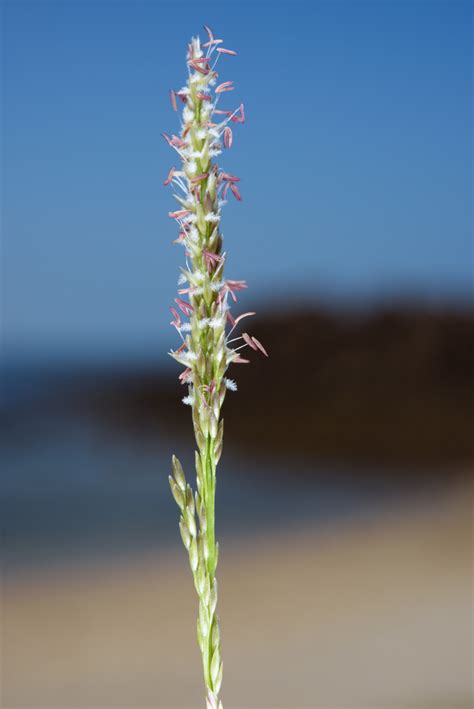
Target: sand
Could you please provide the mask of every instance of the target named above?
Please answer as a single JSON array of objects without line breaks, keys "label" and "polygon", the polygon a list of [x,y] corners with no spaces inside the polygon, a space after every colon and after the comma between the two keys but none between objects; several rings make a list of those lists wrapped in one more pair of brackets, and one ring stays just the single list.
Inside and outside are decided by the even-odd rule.
[{"label": "sand", "polygon": [[[226,709],[304,708],[329,709],[452,709],[471,707],[472,626],[471,621],[472,580],[471,549],[472,494],[465,487],[400,510],[319,529],[301,527],[224,543],[219,570],[225,675],[223,697]],[[172,554],[151,554],[99,564],[87,564],[3,574],[1,602],[2,640],[1,709],[79,708],[188,709],[203,706],[199,656],[195,636],[196,601],[184,554],[176,549]]]}]

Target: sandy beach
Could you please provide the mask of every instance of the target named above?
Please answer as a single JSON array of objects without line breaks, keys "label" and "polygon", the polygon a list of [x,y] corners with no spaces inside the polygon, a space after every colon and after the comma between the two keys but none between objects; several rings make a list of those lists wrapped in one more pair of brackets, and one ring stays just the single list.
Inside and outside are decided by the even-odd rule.
[{"label": "sandy beach", "polygon": [[[468,709],[471,705],[472,628],[471,623],[472,576],[471,555],[472,493],[466,484],[452,492],[433,495],[423,503],[316,531],[303,527],[223,544],[219,573],[225,673],[223,696],[226,709],[425,709]],[[173,549],[169,554],[149,554],[121,560],[2,574],[2,654],[1,709],[110,709],[121,706],[136,709],[188,709],[203,706],[199,656],[195,636],[196,601],[184,554]]]}]

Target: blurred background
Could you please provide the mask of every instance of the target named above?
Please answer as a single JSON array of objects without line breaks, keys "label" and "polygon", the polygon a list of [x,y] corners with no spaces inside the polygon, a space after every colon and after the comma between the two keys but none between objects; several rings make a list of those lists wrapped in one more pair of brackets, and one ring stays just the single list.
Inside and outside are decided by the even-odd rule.
[{"label": "blurred background", "polygon": [[234,132],[234,145],[220,163],[242,179],[243,204],[229,203],[223,221],[229,276],[249,281],[235,313],[257,309],[252,331],[271,353],[231,372],[240,390],[225,402],[226,438],[218,485],[221,610],[225,672],[223,699],[228,709],[372,709],[467,708],[472,706],[471,552],[473,340],[471,184],[472,6],[463,0],[224,2],[5,0],[2,5],[3,166],[1,478],[0,499],[1,565],[0,707],[178,709],[201,706],[202,680],[195,630],[196,601],[167,480],[171,453],[177,453],[192,477],[193,441],[189,410],[180,403],[179,369],[166,354],[177,338],[167,323],[183,252],[171,243],[176,234],[167,214],[174,202],[162,183],[174,158],[159,133],[178,129],[166,92],[184,84],[186,42],[207,23],[240,55],[222,62],[221,76],[237,83],[227,108],[245,102],[247,121]]}]

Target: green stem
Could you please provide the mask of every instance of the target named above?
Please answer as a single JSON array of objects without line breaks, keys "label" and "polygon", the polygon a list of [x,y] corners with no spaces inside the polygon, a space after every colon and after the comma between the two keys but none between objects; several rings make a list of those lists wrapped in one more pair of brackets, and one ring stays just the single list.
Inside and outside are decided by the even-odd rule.
[{"label": "green stem", "polygon": [[208,566],[208,570],[211,581],[214,579],[216,568],[216,554],[215,531],[215,501],[216,479],[216,471],[212,453],[214,442],[210,435],[208,437],[206,455],[206,497],[207,529],[207,540],[209,552]]}]

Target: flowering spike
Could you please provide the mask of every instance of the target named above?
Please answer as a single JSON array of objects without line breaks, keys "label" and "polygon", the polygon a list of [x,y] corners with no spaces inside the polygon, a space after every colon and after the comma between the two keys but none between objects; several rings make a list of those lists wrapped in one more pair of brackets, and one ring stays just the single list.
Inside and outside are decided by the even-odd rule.
[{"label": "flowering spike", "polygon": [[[196,494],[187,484],[174,463],[172,491],[181,511],[180,531],[189,559],[199,597],[198,642],[202,652],[208,707],[222,709],[219,693],[222,680],[222,663],[218,622],[216,611],[217,597],[216,569],[218,558],[218,545],[215,538],[215,513],[216,467],[223,449],[223,423],[221,409],[227,390],[235,391],[238,385],[226,376],[229,365],[249,363],[232,345],[231,333],[242,319],[255,313],[246,311],[234,319],[229,310],[229,298],[236,302],[236,294],[247,287],[246,281],[224,279],[225,255],[222,251],[221,212],[229,188],[237,200],[241,201],[237,177],[219,169],[213,160],[222,150],[232,146],[233,133],[229,123],[239,124],[245,121],[243,103],[234,111],[216,109],[219,94],[235,90],[232,80],[217,83],[216,61],[222,56],[235,56],[236,52],[221,46],[223,40],[216,38],[210,27],[204,26],[209,39],[201,45],[200,38],[192,38],[187,53],[188,82],[180,91],[169,91],[173,110],[177,111],[177,96],[183,104],[182,125],[179,135],[162,133],[169,146],[179,155],[182,165],[178,170],[173,166],[164,181],[165,185],[173,184],[180,193],[174,195],[181,208],[168,213],[180,230],[176,241],[184,246],[186,265],[178,282],[178,295],[175,299],[176,307],[170,308],[173,318],[171,322],[181,338],[180,346],[169,353],[183,368],[178,380],[189,389],[181,401],[191,407],[196,444]],[[267,354],[259,341],[245,333],[241,336],[246,345]]]}]

